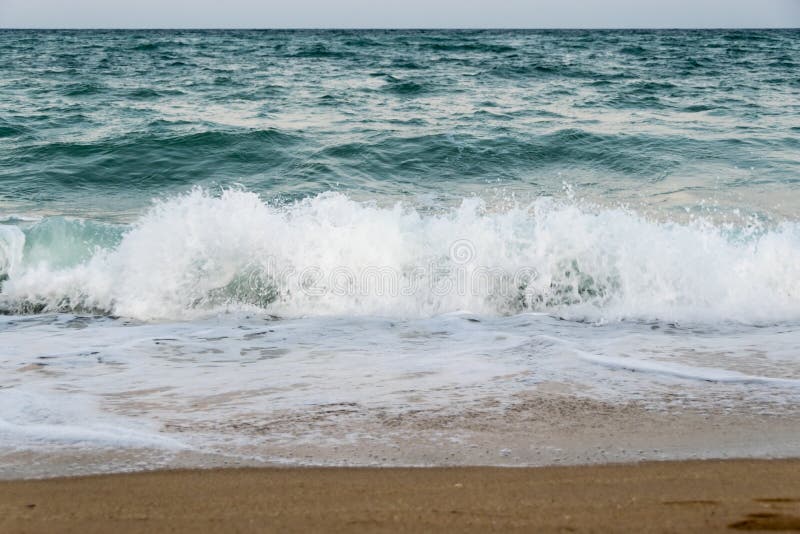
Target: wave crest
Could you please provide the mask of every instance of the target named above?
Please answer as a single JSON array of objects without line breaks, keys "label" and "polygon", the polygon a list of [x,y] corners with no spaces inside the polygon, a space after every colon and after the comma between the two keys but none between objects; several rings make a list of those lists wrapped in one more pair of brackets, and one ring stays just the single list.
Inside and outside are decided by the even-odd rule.
[{"label": "wave crest", "polygon": [[[432,214],[399,204],[389,207],[357,202],[341,194],[325,194],[287,206],[272,206],[250,191],[228,190],[217,195],[198,189],[156,204],[124,232],[102,231],[78,220],[67,226],[46,219],[22,231],[14,225],[0,225],[0,305],[7,313],[88,310],[146,320],[191,318],[225,310],[256,310],[283,316],[334,314],[348,315],[425,316],[464,310],[488,315],[538,311],[573,319],[600,321],[627,319],[646,320],[759,322],[800,319],[800,224],[791,221],[769,228],[713,224],[700,218],[689,222],[653,221],[626,209],[604,209],[542,197],[531,204],[494,212],[480,199],[466,199],[456,208]],[[82,247],[80,253],[57,246],[51,235],[53,226],[72,237],[56,241]]]}]

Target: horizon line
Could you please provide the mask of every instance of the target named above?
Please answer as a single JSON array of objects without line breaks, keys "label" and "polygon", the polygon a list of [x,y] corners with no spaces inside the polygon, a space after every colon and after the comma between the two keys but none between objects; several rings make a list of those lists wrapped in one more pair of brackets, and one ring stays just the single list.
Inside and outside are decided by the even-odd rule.
[{"label": "horizon line", "polygon": [[610,26],[594,27],[474,27],[467,26],[461,27],[336,27],[311,26],[305,27],[300,26],[272,27],[200,27],[173,27],[169,26],[137,27],[91,26],[83,27],[28,26],[0,26],[0,30],[24,31],[29,30],[76,31],[146,31],[150,30],[173,31],[181,30],[198,31],[621,31],[625,30],[636,31],[685,31],[736,30],[742,31],[765,30],[799,30],[800,26],[761,26],[747,27],[729,26],[687,27],[675,26],[653,27],[614,27]]}]

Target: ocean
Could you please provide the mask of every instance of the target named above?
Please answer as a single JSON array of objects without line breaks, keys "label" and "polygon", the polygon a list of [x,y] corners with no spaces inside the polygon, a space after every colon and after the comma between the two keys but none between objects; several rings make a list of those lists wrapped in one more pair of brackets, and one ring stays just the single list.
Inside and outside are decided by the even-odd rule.
[{"label": "ocean", "polygon": [[800,31],[52,31],[0,30],[0,477],[252,462],[337,465],[538,464],[697,457],[798,455],[800,445]]}]

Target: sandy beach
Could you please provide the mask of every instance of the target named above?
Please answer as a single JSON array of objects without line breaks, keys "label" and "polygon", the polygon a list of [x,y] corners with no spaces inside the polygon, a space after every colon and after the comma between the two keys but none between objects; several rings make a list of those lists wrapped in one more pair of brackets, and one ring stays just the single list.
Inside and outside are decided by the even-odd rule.
[{"label": "sandy beach", "polygon": [[294,532],[800,532],[800,0],[656,2],[561,0],[557,2],[373,2],[334,0],[199,2],[132,0],[0,0],[0,533]]},{"label": "sandy beach", "polygon": [[666,462],[620,465],[528,468],[287,468],[167,471],[85,477],[0,482],[0,531],[5,533],[30,532],[126,532],[383,531],[504,531],[572,532],[625,531],[648,532],[766,530],[800,531],[800,460],[733,460],[725,461]]}]

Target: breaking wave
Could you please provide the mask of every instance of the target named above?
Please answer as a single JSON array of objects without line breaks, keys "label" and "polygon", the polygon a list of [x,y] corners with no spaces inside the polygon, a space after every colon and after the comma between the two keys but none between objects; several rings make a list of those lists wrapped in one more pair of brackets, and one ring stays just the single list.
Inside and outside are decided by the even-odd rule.
[{"label": "breaking wave", "polygon": [[460,206],[431,213],[400,204],[389,207],[355,201],[342,194],[325,194],[282,207],[263,201],[256,193],[230,189],[216,195],[200,189],[156,203],[130,226],[122,227],[88,221],[48,218],[23,224],[17,221],[0,224],[0,309],[7,313],[39,313],[45,311],[88,311],[146,320],[187,319],[226,311],[247,310],[283,316],[334,315],[380,315],[392,317],[422,317],[457,311],[491,315],[536,311],[576,320],[601,321],[632,320],[765,322],[800,320],[800,224],[790,221],[766,227],[754,224],[716,224],[709,220],[657,221],[627,209],[600,208],[572,200],[539,199],[529,204],[494,210],[478,198],[463,199]]}]

